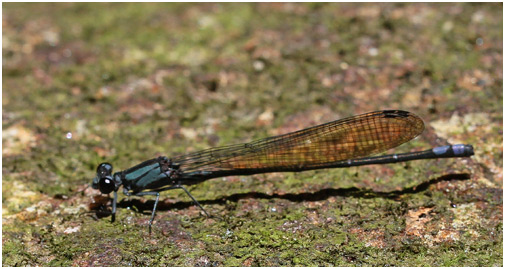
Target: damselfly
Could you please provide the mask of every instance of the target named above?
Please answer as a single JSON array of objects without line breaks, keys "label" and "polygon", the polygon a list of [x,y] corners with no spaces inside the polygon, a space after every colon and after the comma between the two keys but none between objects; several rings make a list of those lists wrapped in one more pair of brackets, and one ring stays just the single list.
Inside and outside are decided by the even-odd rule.
[{"label": "damselfly", "polygon": [[152,195],[156,196],[149,225],[149,232],[154,219],[160,192],[173,189],[182,189],[208,217],[208,214],[184,186],[196,184],[213,178],[237,175],[248,175],[273,172],[296,172],[317,169],[346,167],[400,162],[423,159],[462,157],[469,157],[474,154],[472,145],[447,145],[423,151],[368,157],[398,146],[418,136],[424,130],[424,124],[421,118],[409,112],[398,110],[387,110],[363,114],[331,122],[282,135],[257,140],[249,143],[213,148],[169,158],[163,156],[143,162],[131,168],[112,174],[112,165],[104,162],[98,166],[96,176],[93,180],[92,187],[100,190],[104,195],[114,192],[112,206],[112,222],[115,218],[118,190],[122,185],[124,194],[139,196]]}]

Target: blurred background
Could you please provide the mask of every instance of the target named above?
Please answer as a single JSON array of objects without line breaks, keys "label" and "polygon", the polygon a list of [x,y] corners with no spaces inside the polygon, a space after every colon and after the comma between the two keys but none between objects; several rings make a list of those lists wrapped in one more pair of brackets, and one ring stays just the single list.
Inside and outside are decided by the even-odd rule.
[{"label": "blurred background", "polygon": [[[376,4],[318,3],[205,4],[161,3],[138,4],[78,3],[3,3],[2,162],[2,266],[503,266],[502,198],[503,154],[503,19],[502,3],[482,4]],[[151,236],[146,231],[153,200],[122,197],[115,224],[105,212],[110,210],[110,200],[89,187],[97,165],[108,160],[117,171],[161,155],[169,156],[276,135],[357,114],[384,109],[405,109],[424,119],[427,130],[417,139],[389,152],[405,152],[458,143],[474,144],[476,155],[470,159],[435,160],[353,168],[212,179],[189,189],[213,217],[207,220],[182,191],[163,192]]]}]

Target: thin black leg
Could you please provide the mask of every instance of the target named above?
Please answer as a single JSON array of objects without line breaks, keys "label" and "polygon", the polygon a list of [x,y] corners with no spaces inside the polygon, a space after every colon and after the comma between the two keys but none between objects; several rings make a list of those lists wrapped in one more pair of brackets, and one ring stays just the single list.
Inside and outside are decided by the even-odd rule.
[{"label": "thin black leg", "polygon": [[[156,210],[159,200],[160,192],[167,190],[176,189],[183,189],[186,193],[194,202],[205,214],[207,217],[211,217],[210,216],[206,211],[199,203],[190,193],[185,187],[181,185],[176,185],[178,186],[172,186],[164,188],[154,190],[149,192],[131,193],[127,193],[128,196],[133,195],[137,196],[154,195],[156,196],[155,203],[152,211],[152,215],[150,220],[149,223],[149,233],[151,233],[151,229],[152,225],[155,215]],[[117,194],[115,197],[117,198]]]},{"label": "thin black leg", "polygon": [[184,190],[187,194],[201,210],[205,213],[207,217],[211,217],[210,216],[206,211],[199,203],[190,193],[184,186],[180,185],[178,186],[174,186],[176,187]]},{"label": "thin black leg", "polygon": [[157,193],[156,196],[155,204],[154,205],[151,218],[149,222],[149,234],[151,234],[151,230],[153,221],[155,216],[156,209],[159,199],[159,193]]},{"label": "thin black leg", "polygon": [[112,196],[114,196],[112,205],[112,209],[111,222],[114,222],[115,221],[115,217],[117,205],[117,193],[118,192],[114,191],[114,195]]},{"label": "thin black leg", "polygon": [[157,205],[159,201],[159,192],[151,191],[153,192],[144,192],[133,194],[137,196],[152,195],[156,195],[155,203],[153,208],[152,210],[152,214],[151,218],[149,222],[149,233],[151,233],[152,224],[154,219],[157,206]]},{"label": "thin black leg", "polygon": [[[153,190],[156,192],[161,192],[166,190],[177,189],[183,189],[186,193],[194,202],[205,214],[207,217],[211,217],[210,216],[206,211],[199,203],[190,193],[184,186],[180,185],[174,185],[176,186],[172,186],[164,188]],[[137,195],[139,194],[134,194]]]}]

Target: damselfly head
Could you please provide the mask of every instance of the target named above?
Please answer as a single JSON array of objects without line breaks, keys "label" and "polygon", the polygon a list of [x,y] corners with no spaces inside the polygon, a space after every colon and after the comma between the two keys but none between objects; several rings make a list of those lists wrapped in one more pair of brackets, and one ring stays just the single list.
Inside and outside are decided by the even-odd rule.
[{"label": "damselfly head", "polygon": [[101,193],[105,194],[109,194],[110,192],[114,191],[115,187],[115,184],[112,177],[112,170],[113,168],[111,164],[107,163],[101,163],[97,168],[97,172],[96,176],[93,180],[92,187],[95,189],[99,189]]},{"label": "damselfly head", "polygon": [[115,188],[115,184],[111,176],[107,176],[109,177],[104,177],[99,180],[99,184],[98,185],[100,192],[104,194],[108,194],[112,192]]},{"label": "damselfly head", "polygon": [[112,166],[110,163],[101,163],[97,168],[97,177],[101,178],[102,177],[107,176],[111,176],[112,174],[113,167]]}]

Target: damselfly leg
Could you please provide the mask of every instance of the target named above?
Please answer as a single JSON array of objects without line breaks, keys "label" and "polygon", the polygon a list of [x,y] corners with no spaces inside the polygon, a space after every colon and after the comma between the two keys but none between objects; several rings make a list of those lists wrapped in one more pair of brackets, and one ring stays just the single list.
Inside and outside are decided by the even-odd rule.
[{"label": "damselfly leg", "polygon": [[112,206],[112,211],[111,222],[114,222],[115,221],[115,217],[117,206],[117,193],[118,192],[114,191],[114,196]]},{"label": "damselfly leg", "polygon": [[177,186],[172,186],[155,190],[153,191],[144,192],[136,193],[129,193],[126,195],[133,195],[141,197],[141,196],[150,195],[155,195],[156,197],[154,205],[152,210],[152,214],[151,218],[149,222],[149,233],[151,233],[151,229],[159,199],[160,192],[168,190],[177,189],[181,189],[185,191],[186,193],[200,209],[204,212],[207,217],[211,217],[210,216],[207,212],[200,204],[190,193],[184,186],[180,185],[175,185]]}]

